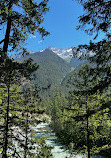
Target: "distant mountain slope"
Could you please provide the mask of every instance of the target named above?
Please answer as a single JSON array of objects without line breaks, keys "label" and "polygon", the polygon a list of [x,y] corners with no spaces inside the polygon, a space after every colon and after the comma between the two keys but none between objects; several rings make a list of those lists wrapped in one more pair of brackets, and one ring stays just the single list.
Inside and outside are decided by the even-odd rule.
[{"label": "distant mountain slope", "polygon": [[[48,49],[52,51],[60,57],[68,62],[70,62],[70,60],[73,54],[72,49],[72,47],[63,49],[61,48],[51,47],[51,46],[47,48]],[[46,49],[43,50],[41,50],[41,52],[45,50]]]},{"label": "distant mountain slope", "polygon": [[62,81],[67,74],[71,71],[71,68],[69,64],[64,60],[50,50],[48,49],[43,50],[45,51],[39,52],[38,52],[31,54],[19,59],[16,59],[22,62],[24,60],[29,59],[27,58],[31,58],[35,61],[33,62],[36,63],[39,65],[39,69],[33,74],[34,82],[41,86],[45,87],[50,84],[52,89],[56,86],[60,86]]},{"label": "distant mountain slope", "polygon": [[[78,52],[78,57],[75,57],[74,59],[73,54],[76,53],[77,49],[76,47],[65,48],[65,49],[53,47],[48,47],[47,50],[51,50],[52,52],[56,54],[61,58],[68,62],[69,63],[71,67],[77,68],[77,67],[82,65],[80,64],[83,64],[87,61],[83,60],[79,60],[79,58],[82,54],[82,52]],[[42,52],[47,49],[43,49],[45,50],[41,50],[40,52]]]},{"label": "distant mountain slope", "polygon": [[73,58],[71,58],[70,62],[70,66],[75,68],[76,69],[81,66],[81,65],[89,63],[88,62],[88,61],[84,59],[80,59],[77,57]]},{"label": "distant mountain slope", "polygon": [[77,57],[73,57],[73,54],[76,53],[77,49],[76,47],[72,47],[63,49],[54,47],[48,47],[49,50],[51,50],[60,57],[69,63],[72,68],[73,66],[76,70],[76,68],[82,66],[80,65],[84,64],[88,62],[85,60],[80,60],[79,58],[82,54],[82,52],[78,52],[78,56]]},{"label": "distant mountain slope", "polygon": [[[34,72],[32,76],[33,78],[33,82],[41,87],[46,87],[51,84],[50,91],[49,89],[48,92],[45,93],[51,94],[55,89],[55,87],[62,86],[65,92],[67,91],[66,88],[65,88],[68,81],[69,77],[73,75],[73,72],[75,68],[76,70],[83,64],[87,63],[87,61],[85,60],[79,60],[79,57],[74,58],[72,57],[72,53],[71,48],[67,49],[59,49],[54,47],[50,47],[48,48],[43,50],[39,52],[36,52],[30,51],[30,54],[24,57],[18,59],[16,60],[23,62],[21,61],[25,60],[29,58],[32,58],[35,64],[39,65],[39,69],[35,72]],[[66,59],[67,58],[68,60],[68,56],[70,59],[68,63]],[[75,50],[76,52],[76,47]]]}]

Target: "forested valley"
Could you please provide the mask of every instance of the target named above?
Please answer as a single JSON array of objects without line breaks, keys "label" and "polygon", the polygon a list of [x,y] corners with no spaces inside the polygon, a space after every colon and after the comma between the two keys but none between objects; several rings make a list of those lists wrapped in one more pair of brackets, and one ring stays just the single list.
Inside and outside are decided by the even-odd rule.
[{"label": "forested valley", "polygon": [[[85,158],[93,158],[94,156],[107,158],[111,158],[111,32],[111,0],[76,0],[80,3],[86,13],[79,17],[79,23],[78,30],[83,30],[90,35],[94,34],[94,41],[89,41],[89,44],[81,45],[83,44],[71,48],[72,53],[67,60],[58,56],[62,53],[59,49],[59,55],[54,53],[51,47],[39,52],[29,53],[26,48],[25,45],[29,35],[38,32],[43,37],[48,36],[50,33],[40,24],[44,23],[44,16],[47,12],[51,12],[48,6],[48,0],[42,0],[39,2],[36,0],[0,0],[0,32],[6,32],[4,36],[0,33],[0,158],[54,158],[52,151],[54,147],[47,144],[46,141],[49,136],[45,135],[45,137],[37,136],[39,132],[37,126],[42,123],[46,123],[50,130],[41,129],[41,133],[53,133],[56,138],[56,141],[63,145],[64,151],[67,150],[70,154],[69,158],[75,158],[75,153],[84,155]],[[95,42],[96,38],[100,35],[100,31],[104,33],[104,38],[98,42]],[[64,49],[63,52],[69,53],[69,50]]]}]

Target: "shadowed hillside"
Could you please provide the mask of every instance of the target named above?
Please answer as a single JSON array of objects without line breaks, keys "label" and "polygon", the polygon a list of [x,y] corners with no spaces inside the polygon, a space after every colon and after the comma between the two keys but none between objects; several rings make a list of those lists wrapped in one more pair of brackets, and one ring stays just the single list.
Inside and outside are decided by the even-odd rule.
[{"label": "shadowed hillside", "polygon": [[25,57],[18,59],[17,60],[21,62],[29,58],[32,58],[35,64],[36,62],[38,66],[39,64],[39,68],[34,74],[33,72],[33,77],[34,83],[35,83],[42,87],[47,87],[47,85],[51,84],[51,90],[53,90],[56,86],[60,86],[62,81],[67,74],[71,71],[71,68],[69,64],[64,60],[50,50],[48,49],[46,49],[42,52],[37,52],[33,54],[25,56]]}]

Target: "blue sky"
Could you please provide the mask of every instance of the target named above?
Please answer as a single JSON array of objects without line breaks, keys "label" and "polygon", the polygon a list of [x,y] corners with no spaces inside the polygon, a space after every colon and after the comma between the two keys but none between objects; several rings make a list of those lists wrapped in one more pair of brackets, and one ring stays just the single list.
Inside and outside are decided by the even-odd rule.
[{"label": "blue sky", "polygon": [[[28,44],[26,46],[28,51],[38,51],[46,48],[50,46],[56,47],[59,48],[68,48],[73,46],[76,47],[80,44],[88,44],[88,42],[94,38],[88,35],[83,31],[79,30],[76,30],[76,28],[79,24],[78,20],[80,20],[77,18],[83,14],[83,9],[81,5],[75,0],[49,0],[49,2],[48,4],[50,8],[49,13],[48,11],[44,17],[45,19],[43,25],[46,29],[46,30],[50,32],[50,35],[46,37],[44,37],[44,41],[38,33],[35,33],[35,35],[29,35],[29,37],[27,41]],[[5,35],[5,29],[3,34]],[[101,38],[97,39],[100,40],[100,39]],[[2,38],[1,36],[0,38]]]},{"label": "blue sky", "polygon": [[58,48],[68,48],[72,46],[77,46],[80,44],[88,44],[89,41],[93,38],[85,33],[85,32],[80,30],[76,30],[76,26],[79,24],[78,19],[79,16],[83,14],[83,9],[82,7],[77,1],[73,0],[49,0],[49,2],[48,4],[50,8],[49,12],[46,13],[45,17],[45,21],[43,24],[43,25],[50,33],[50,35],[44,38],[44,40],[43,41],[39,35],[36,32],[34,36],[30,35],[28,41],[27,49],[30,50],[34,51],[38,51],[48,47],[49,46],[57,47]]},{"label": "blue sky", "polygon": [[78,25],[78,16],[80,16],[83,12],[83,10],[80,4],[77,2],[70,0],[49,0],[49,4],[48,2],[50,8],[49,12],[46,13],[45,17],[45,21],[43,24],[46,29],[50,32],[50,35],[44,38],[44,40],[43,41],[39,35],[35,33],[35,36],[30,36],[28,40],[28,44],[27,46],[28,50],[30,50],[37,51],[48,47],[49,46],[53,46],[59,48],[67,48],[72,46],[76,46],[79,44],[83,43],[88,40],[89,37],[82,31],[83,32],[79,31],[76,30],[76,26]]}]

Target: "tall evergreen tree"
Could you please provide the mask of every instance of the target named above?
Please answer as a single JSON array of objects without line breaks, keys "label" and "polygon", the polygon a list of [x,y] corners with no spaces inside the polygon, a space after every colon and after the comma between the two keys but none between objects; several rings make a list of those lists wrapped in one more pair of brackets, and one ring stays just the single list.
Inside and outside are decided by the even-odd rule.
[{"label": "tall evergreen tree", "polygon": [[[111,13],[110,15],[111,7],[111,1],[109,0],[98,0],[100,1],[96,0],[76,0],[79,1],[81,5],[82,5],[85,12],[84,14],[79,17],[80,26],[79,24],[78,29],[80,29],[80,28],[84,30],[89,34],[92,35],[93,33],[97,33],[96,34],[95,38],[100,35],[98,34],[102,31],[106,34],[110,34],[111,20]],[[86,25],[87,27],[85,30]]]},{"label": "tall evergreen tree", "polygon": [[27,38],[28,37],[28,33],[30,34],[34,34],[35,31],[38,31],[42,36],[43,37],[47,35],[48,35],[48,33],[42,25],[41,27],[41,24],[44,20],[43,15],[47,10],[48,12],[47,4],[48,0],[42,0],[39,4],[38,2],[34,2],[34,0],[15,0],[17,1],[11,0],[8,1],[2,0],[0,2],[0,24],[1,30],[0,30],[2,33],[2,25],[5,25],[6,32],[5,33],[5,38],[4,36],[0,43],[3,47],[1,49],[1,59],[3,59],[7,57],[8,50],[9,51],[16,51],[20,50],[23,54],[25,52],[25,48],[23,47],[22,46]]},{"label": "tall evergreen tree", "polygon": [[51,124],[54,130],[58,136],[62,135],[64,123],[64,115],[63,117],[64,111],[64,107],[68,106],[67,105],[67,99],[66,99],[64,94],[60,88],[57,88],[55,92],[55,94],[52,102],[51,113]]},{"label": "tall evergreen tree", "polygon": [[[80,107],[84,105],[86,106],[81,110],[83,110],[82,112],[84,116],[85,114],[85,117],[81,119],[85,119],[83,120],[86,121],[86,140],[87,152],[88,156],[86,157],[90,158],[90,144],[89,135],[90,137],[89,130],[89,107],[88,102],[89,94],[87,92],[87,88],[88,90],[91,86],[90,79],[88,76],[88,73],[89,69],[87,65],[82,68],[76,73],[75,72],[73,83],[71,84],[74,84],[75,90],[73,91],[74,95],[78,96],[80,100],[80,97],[82,97],[83,101],[77,106],[81,106],[79,107],[80,110]],[[81,90],[85,91],[84,92],[84,94],[81,94]],[[79,115],[76,116],[79,118]],[[85,109],[85,113],[84,111]]]},{"label": "tall evergreen tree", "polygon": [[[99,0],[101,1],[95,0],[91,0],[93,1],[87,0],[80,0],[79,2],[81,3],[85,11],[85,14],[79,17],[80,26],[77,28],[82,28],[88,33],[92,35],[92,34],[96,33],[95,38],[96,38],[101,34],[99,33],[104,32],[105,38],[98,42],[90,41],[91,42],[87,45],[81,45],[77,48],[83,52],[83,57],[88,58],[89,62],[94,65],[90,70],[90,74],[93,75],[92,81],[93,80],[99,79],[98,80],[97,84],[94,84],[92,88],[92,89],[89,90],[89,93],[94,93],[98,90],[97,89],[102,92],[103,91],[110,87],[111,83],[111,28],[111,13],[110,15],[111,7],[111,1],[109,0]],[[106,108],[110,106],[110,100],[109,100],[104,104],[103,108]],[[85,51],[85,55],[84,57],[84,53]],[[89,25],[89,29],[88,27]]]},{"label": "tall evergreen tree", "polygon": [[[9,129],[10,123],[11,123],[9,119],[11,117],[9,117],[11,109],[11,101],[12,103],[11,94],[11,87],[15,86],[13,85],[15,84],[19,85],[21,81],[21,77],[26,77],[26,78],[30,76],[30,73],[36,70],[37,68],[38,67],[34,64],[31,64],[32,59],[31,61],[30,59],[26,61],[22,64],[18,64],[17,62],[14,62],[10,59],[6,59],[5,63],[5,67],[4,65],[3,70],[4,70],[2,75],[1,76],[1,85],[3,88],[4,89],[5,87],[5,92],[7,95],[5,97],[5,104],[4,102],[5,108],[4,106],[5,110],[4,112],[3,110],[4,116],[5,117],[3,117],[5,121],[4,122],[3,129],[4,133],[3,138],[3,143],[2,145],[3,149],[2,153],[2,157],[7,157],[8,146],[9,142],[9,137],[8,132],[9,134]],[[23,74],[24,67],[28,69],[25,70],[25,74]],[[17,67],[20,66],[20,68]],[[17,70],[20,69],[19,71]]]},{"label": "tall evergreen tree", "polygon": [[[105,144],[104,143],[98,144],[97,141],[103,139],[106,134],[106,133],[99,135],[99,132],[102,133],[98,130],[96,134],[94,133],[94,129],[95,127],[93,125],[94,121],[97,122],[94,119],[94,116],[98,115],[98,122],[101,117],[101,116],[105,119],[104,111],[101,107],[101,103],[104,103],[106,99],[106,98],[109,99],[109,97],[107,97],[107,93],[104,97],[102,93],[100,93],[96,90],[95,94],[93,94],[89,93],[89,91],[95,83],[93,82],[91,76],[89,76],[90,71],[90,67],[89,67],[86,65],[79,70],[79,71],[75,73],[73,77],[71,77],[70,84],[72,84],[74,87],[74,91],[69,93],[74,97],[71,104],[71,105],[69,109],[71,111],[73,111],[73,116],[71,116],[78,125],[79,123],[82,124],[77,127],[80,128],[86,136],[86,142],[85,144],[84,140],[82,146],[81,145],[81,144],[76,146],[80,146],[82,147],[86,144],[87,148],[87,157],[90,158],[91,156],[92,151],[96,153],[98,146],[100,151],[101,150]],[[100,127],[99,126],[99,122],[98,125],[96,124],[96,128]],[[96,141],[93,140],[94,137],[96,137]],[[105,141],[106,145],[108,143],[106,139]],[[98,137],[97,139],[96,135],[98,133]],[[107,130],[108,131],[110,126],[109,126]],[[92,139],[92,135],[94,135],[94,136]],[[93,118],[93,122],[92,120],[92,117]],[[103,130],[104,132],[104,129],[100,129]],[[109,119],[109,117],[106,118]],[[96,148],[95,149],[95,150],[92,149]],[[83,125],[83,130],[82,128]],[[97,82],[96,80],[95,82]],[[79,140],[78,143],[79,144]],[[85,140],[85,137],[84,138]]]},{"label": "tall evergreen tree", "polygon": [[[29,156],[33,158],[34,157],[52,157],[50,149],[52,149],[45,144],[45,139],[43,138],[36,138],[37,132],[38,131],[33,129],[38,125],[39,121],[38,122],[37,118],[39,115],[39,107],[38,109],[40,102],[40,98],[37,93],[38,93],[37,88],[38,87],[32,87],[32,86],[28,80],[28,83],[25,84],[23,90],[24,94],[23,95],[24,100],[23,98],[22,118],[21,123],[19,126],[19,127],[21,130],[21,132],[19,132],[19,143],[18,143],[21,148],[21,151],[19,148],[18,150],[24,158],[30,157]],[[17,136],[16,137],[17,139]]]}]

